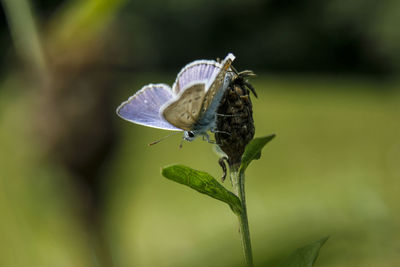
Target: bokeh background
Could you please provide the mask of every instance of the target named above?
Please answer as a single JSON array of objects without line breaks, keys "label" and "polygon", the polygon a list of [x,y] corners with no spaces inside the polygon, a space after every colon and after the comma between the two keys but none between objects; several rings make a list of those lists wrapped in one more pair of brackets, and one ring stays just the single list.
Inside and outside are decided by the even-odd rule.
[{"label": "bokeh background", "polygon": [[180,136],[176,135],[152,147],[146,145],[165,136],[167,132],[135,125],[119,119],[115,114],[115,107],[146,84],[162,82],[172,84],[181,67],[193,60],[223,58],[229,51],[236,55],[235,67],[239,70],[251,69],[259,75],[251,81],[260,97],[253,98],[256,136],[276,133],[277,137],[264,149],[262,158],[249,167],[246,183],[248,210],[256,266],[273,266],[293,249],[330,235],[315,266],[400,266],[400,115],[400,2],[395,0],[378,1],[374,0],[302,0],[202,1],[156,0],[142,1],[120,0],[1,0],[0,24],[0,266],[117,266],[242,266],[243,262],[237,220],[226,205],[163,178],[159,169],[167,164],[180,163],[208,172],[218,178],[222,173],[211,145],[198,139],[179,148]]}]

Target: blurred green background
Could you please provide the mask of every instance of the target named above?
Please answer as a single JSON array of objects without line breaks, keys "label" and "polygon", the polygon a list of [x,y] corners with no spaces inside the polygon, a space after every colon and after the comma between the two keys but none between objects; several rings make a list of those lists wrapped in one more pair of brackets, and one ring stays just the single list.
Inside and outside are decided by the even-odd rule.
[{"label": "blurred green background", "polygon": [[226,205],[160,177],[160,168],[168,164],[181,163],[219,177],[222,173],[211,145],[200,140],[179,147],[181,137],[177,135],[149,148],[147,144],[169,133],[132,124],[117,118],[115,108],[147,83],[172,83],[182,66],[193,60],[223,58],[229,51],[236,55],[235,67],[239,70],[252,69],[259,75],[251,81],[260,97],[253,99],[256,136],[276,133],[277,137],[264,149],[262,159],[254,162],[248,171],[246,187],[250,227],[256,266],[273,266],[292,250],[325,236],[330,236],[315,266],[400,266],[400,139],[400,85],[399,81],[400,61],[400,1],[344,0],[194,1],[64,0],[2,0],[0,34],[0,266],[243,266],[243,260],[236,218]]}]

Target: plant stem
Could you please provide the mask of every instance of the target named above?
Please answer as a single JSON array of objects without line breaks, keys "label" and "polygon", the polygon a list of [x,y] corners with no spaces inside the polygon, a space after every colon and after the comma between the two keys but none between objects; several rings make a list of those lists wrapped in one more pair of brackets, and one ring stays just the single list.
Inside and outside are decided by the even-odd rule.
[{"label": "plant stem", "polygon": [[246,265],[248,267],[253,267],[253,258],[251,246],[249,226],[248,222],[246,205],[245,194],[245,177],[244,172],[240,172],[238,168],[234,166],[231,166],[231,172],[230,170],[231,179],[235,192],[241,201],[242,213],[238,215],[240,232],[241,235],[242,245],[244,253]]}]

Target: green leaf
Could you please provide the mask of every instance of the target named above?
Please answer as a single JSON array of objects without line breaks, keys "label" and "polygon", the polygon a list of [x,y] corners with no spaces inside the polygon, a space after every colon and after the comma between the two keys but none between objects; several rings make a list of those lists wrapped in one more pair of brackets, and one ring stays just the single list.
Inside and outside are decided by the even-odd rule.
[{"label": "green leaf", "polygon": [[255,138],[246,146],[244,154],[243,153],[240,169],[241,172],[244,172],[250,163],[254,160],[258,160],[261,156],[261,151],[265,145],[275,137],[275,134],[273,134],[268,136],[264,137]]},{"label": "green leaf", "polygon": [[171,180],[176,182],[190,187],[201,193],[224,202],[228,204],[234,212],[235,214],[239,215],[242,211],[241,203],[238,197],[224,187],[213,177],[207,173],[193,169],[183,165],[173,165],[162,168],[162,175]]},{"label": "green leaf", "polygon": [[292,253],[280,266],[281,267],[312,267],[315,262],[319,254],[320,249],[328,239],[330,237],[324,237],[324,238],[303,247],[299,248]]}]

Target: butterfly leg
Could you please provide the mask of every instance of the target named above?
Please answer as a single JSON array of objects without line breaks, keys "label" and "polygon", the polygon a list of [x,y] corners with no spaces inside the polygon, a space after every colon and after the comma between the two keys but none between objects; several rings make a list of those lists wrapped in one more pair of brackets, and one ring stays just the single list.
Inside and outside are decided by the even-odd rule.
[{"label": "butterfly leg", "polygon": [[202,136],[203,141],[207,141],[207,142],[212,144],[216,144],[216,142],[210,139],[210,136],[206,133],[205,132]]},{"label": "butterfly leg", "polygon": [[216,113],[216,116],[227,117],[237,117],[241,115],[238,114],[229,115],[227,114],[222,114]]},{"label": "butterfly leg", "polygon": [[219,131],[215,128],[211,128],[210,131],[213,133],[220,133],[224,134],[231,135],[231,133],[224,131]]}]

